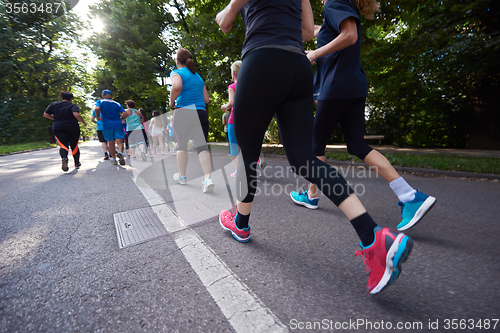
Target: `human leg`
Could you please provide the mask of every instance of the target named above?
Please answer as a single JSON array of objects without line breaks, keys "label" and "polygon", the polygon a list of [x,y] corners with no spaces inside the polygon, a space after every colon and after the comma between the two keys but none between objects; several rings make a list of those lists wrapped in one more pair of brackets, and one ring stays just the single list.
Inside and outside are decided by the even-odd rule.
[{"label": "human leg", "polygon": [[70,134],[64,129],[53,129],[53,133],[56,139],[56,140],[60,147],[59,152],[62,162],[62,170],[66,172],[67,171],[69,170],[68,165],[68,154],[69,150]]}]

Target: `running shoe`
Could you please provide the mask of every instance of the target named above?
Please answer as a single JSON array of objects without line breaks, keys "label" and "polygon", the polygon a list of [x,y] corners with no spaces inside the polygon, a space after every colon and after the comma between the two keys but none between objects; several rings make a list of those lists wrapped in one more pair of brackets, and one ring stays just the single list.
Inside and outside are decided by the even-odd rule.
[{"label": "running shoe", "polygon": [[108,160],[109,158],[109,154],[106,152],[104,155],[103,161],[104,160]]},{"label": "running shoe", "polygon": [[202,188],[203,193],[206,193],[213,192],[215,185],[212,179],[211,178],[207,178],[204,182]]},{"label": "running shoe", "polygon": [[67,158],[63,158],[62,161],[62,169],[65,173],[66,172],[69,170],[68,164],[68,160]]},{"label": "running shoe", "polygon": [[402,233],[399,233],[386,227],[377,226],[374,230],[375,236],[374,242],[370,245],[365,247],[360,243],[362,250],[355,252],[355,256],[362,255],[363,261],[365,265],[366,271],[369,271],[369,277],[367,287],[371,294],[377,294],[393,283],[399,276],[402,270],[401,266],[407,259],[413,247],[413,242],[411,238]]},{"label": "running shoe", "polygon": [[237,170],[234,171],[234,172],[229,175],[234,178],[237,176]]},{"label": "running shoe", "polygon": [[227,231],[231,231],[233,237],[240,242],[248,242],[250,239],[250,227],[239,229],[236,224],[236,215],[227,210],[225,210],[220,213],[219,217],[219,221],[222,228]]},{"label": "running shoe", "polygon": [[81,162],[77,162],[79,163],[75,163],[75,169],[79,169],[81,166]]},{"label": "running shoe", "polygon": [[427,195],[419,191],[415,193],[415,197],[412,201],[404,203],[400,201],[398,204],[401,208],[402,220],[398,225],[397,228],[399,231],[403,231],[409,229],[422,219],[427,212],[433,207],[436,201],[436,198]]},{"label": "running shoe", "polygon": [[263,171],[267,164],[266,163],[266,161],[264,155],[264,154],[261,150],[260,156],[258,160],[258,164],[261,168]]},{"label": "running shoe", "polygon": [[141,155],[142,161],[147,161],[147,157],[145,153],[143,152],[141,152]]},{"label": "running shoe", "polygon": [[301,205],[310,209],[316,209],[318,208],[319,198],[314,198],[311,200],[309,200],[308,195],[308,191],[303,192],[299,192],[293,191],[290,194],[291,199],[297,204]]},{"label": "running shoe", "polygon": [[119,160],[119,164],[123,166],[123,165],[127,164],[126,163],[125,159],[122,153],[117,153],[117,157]]},{"label": "running shoe", "polygon": [[111,158],[110,160],[111,164],[116,165],[118,164],[116,160],[116,159]]},{"label": "running shoe", "polygon": [[181,173],[176,173],[173,175],[173,179],[178,182],[178,183],[183,185],[187,184],[187,177],[184,176],[184,177],[179,174]]}]

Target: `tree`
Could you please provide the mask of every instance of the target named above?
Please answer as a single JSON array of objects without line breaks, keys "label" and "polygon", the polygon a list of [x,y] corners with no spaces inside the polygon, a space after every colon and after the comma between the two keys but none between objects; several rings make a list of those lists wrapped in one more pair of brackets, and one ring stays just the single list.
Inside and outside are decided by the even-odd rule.
[{"label": "tree", "polygon": [[41,115],[49,103],[59,100],[59,91],[64,90],[73,90],[82,83],[82,78],[85,70],[71,54],[68,44],[70,40],[77,43],[79,39],[77,34],[80,24],[77,16],[68,12],[65,6],[59,8],[58,14],[46,11],[48,4],[54,4],[54,1],[44,2],[44,12],[40,10],[39,4],[34,1],[24,1],[28,8],[34,8],[30,4],[37,4],[37,12],[10,11],[6,1],[0,0],[0,73],[2,73],[0,80],[1,87],[0,92],[0,144],[44,140],[48,139],[50,122]]}]

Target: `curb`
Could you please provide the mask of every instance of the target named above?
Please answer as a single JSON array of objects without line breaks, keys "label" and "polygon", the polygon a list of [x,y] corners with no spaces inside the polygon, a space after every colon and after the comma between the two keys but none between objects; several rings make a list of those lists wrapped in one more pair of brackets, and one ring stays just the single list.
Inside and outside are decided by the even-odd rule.
[{"label": "curb", "polygon": [[[500,175],[475,173],[458,171],[439,170],[431,169],[420,168],[406,167],[402,167],[394,166],[395,170],[399,172],[420,175],[434,176],[454,178],[463,178],[480,181],[485,181],[500,182]],[[327,159],[327,163],[334,165],[346,165],[365,168],[370,168],[367,164],[363,163],[343,161],[339,161],[331,159]],[[282,155],[269,155],[265,154],[266,158],[286,159],[286,156]]]}]

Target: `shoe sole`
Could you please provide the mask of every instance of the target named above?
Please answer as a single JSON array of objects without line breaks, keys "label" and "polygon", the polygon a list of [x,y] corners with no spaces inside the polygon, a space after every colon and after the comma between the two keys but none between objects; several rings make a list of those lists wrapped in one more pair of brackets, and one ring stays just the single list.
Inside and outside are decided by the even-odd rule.
[{"label": "shoe sole", "polygon": [[238,241],[244,243],[249,241],[250,240],[250,236],[249,236],[246,238],[242,238],[239,236],[234,232],[230,229],[224,226],[221,220],[221,214],[219,214],[219,222],[222,228],[226,231],[230,231],[233,237]]},{"label": "shoe sole", "polygon": [[413,247],[413,243],[412,239],[404,234],[400,233],[396,238],[390,248],[387,254],[386,259],[386,264],[385,271],[383,276],[375,288],[370,291],[371,294],[376,294],[382,291],[396,281],[400,274],[402,270],[401,265],[406,262],[411,252]]},{"label": "shoe sole", "polygon": [[437,200],[433,196],[429,196],[420,207],[416,212],[412,220],[404,226],[401,227],[400,228],[398,224],[397,230],[400,231],[404,231],[412,227],[420,221],[431,209],[435,204]]},{"label": "shoe sole", "polygon": [[118,153],[117,156],[119,160],[119,164],[123,166],[124,164],[125,166],[126,162],[122,154]]},{"label": "shoe sole", "polygon": [[203,186],[203,193],[208,193],[213,192],[215,185],[216,184],[211,183],[213,184],[206,185],[208,186]]},{"label": "shoe sole", "polygon": [[313,205],[294,199],[292,195],[290,194],[291,199],[297,204],[305,207],[309,209],[310,209],[314,210],[318,208],[318,205]]},{"label": "shoe sole", "polygon": [[68,164],[68,160],[62,160],[62,169],[65,173],[66,172],[69,170]]}]

